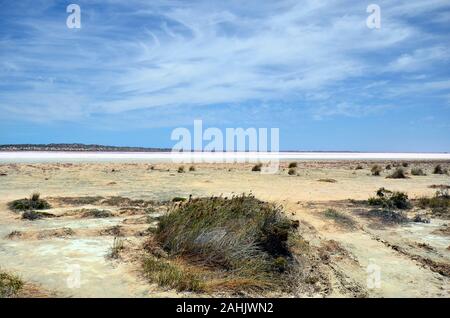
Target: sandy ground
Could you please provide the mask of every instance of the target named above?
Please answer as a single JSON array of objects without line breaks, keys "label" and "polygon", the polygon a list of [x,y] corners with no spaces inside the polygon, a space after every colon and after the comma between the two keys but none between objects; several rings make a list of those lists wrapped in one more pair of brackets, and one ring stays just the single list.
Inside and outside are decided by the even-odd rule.
[{"label": "sandy ground", "polygon": [[[436,190],[429,187],[436,184],[450,184],[450,176],[430,174],[435,162],[412,162],[408,168],[422,167],[427,176],[411,176],[407,179],[386,179],[387,170],[379,178],[370,174],[371,162],[362,162],[363,169],[355,170],[357,162],[345,161],[300,161],[294,176],[287,175],[287,163],[282,163],[282,168],[277,174],[263,174],[252,172],[250,164],[196,164],[196,171],[189,171],[177,173],[178,164],[162,163],[78,163],[0,164],[0,268],[15,272],[25,280],[53,291],[59,296],[104,297],[143,297],[198,296],[189,294],[180,294],[148,284],[141,276],[136,262],[110,260],[106,256],[113,243],[114,235],[107,231],[118,224],[125,232],[125,245],[132,250],[140,240],[139,233],[149,226],[142,213],[113,206],[89,204],[75,206],[58,202],[58,197],[100,196],[105,197],[118,196],[135,199],[162,201],[175,197],[228,195],[252,192],[259,199],[280,203],[291,218],[301,221],[300,232],[311,244],[329,251],[322,265],[329,285],[326,292],[318,287],[316,293],[301,293],[286,296],[311,297],[450,297],[450,278],[439,269],[450,266],[450,240],[446,220],[432,219],[430,224],[408,223],[404,225],[375,226],[374,221],[359,215],[361,207],[350,200],[365,200],[381,187],[406,192],[412,198],[433,195]],[[18,215],[6,208],[9,201],[29,196],[32,192],[38,192],[53,204],[50,212],[61,217],[29,221],[22,220]],[[356,219],[357,228],[347,229],[322,216],[323,211],[331,206]],[[108,218],[78,218],[80,209],[106,209],[113,214]],[[378,270],[381,283],[373,288],[368,281],[373,268]],[[72,283],[77,274],[82,282],[78,285]],[[16,230],[20,235],[9,235]],[[331,178],[336,182],[323,182]],[[450,167],[447,161],[443,166]],[[385,166],[388,162],[378,163]]]}]

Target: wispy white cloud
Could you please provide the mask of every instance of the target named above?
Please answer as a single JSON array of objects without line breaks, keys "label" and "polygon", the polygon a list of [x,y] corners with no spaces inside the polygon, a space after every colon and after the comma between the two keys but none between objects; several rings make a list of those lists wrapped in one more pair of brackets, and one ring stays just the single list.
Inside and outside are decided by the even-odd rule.
[{"label": "wispy white cloud", "polygon": [[[429,74],[449,59],[448,41],[443,33],[435,32],[406,19],[448,9],[447,1],[380,1],[382,12],[382,27],[379,31],[366,28],[367,9],[359,1],[350,6],[347,1],[245,1],[229,1],[225,2],[195,1],[187,3],[183,1],[81,1],[83,27],[79,31],[65,28],[65,9],[52,1],[38,2],[46,5],[34,12],[35,6],[20,8],[22,16],[0,35],[2,49],[0,69],[3,93],[0,97],[0,110],[7,116],[25,116],[33,120],[83,120],[99,114],[111,115],[155,108],[165,109],[214,105],[232,105],[286,103],[312,108],[311,114],[316,118],[327,116],[351,116],[369,114],[378,107],[368,109],[361,100],[369,94],[408,94],[417,84],[398,81],[401,75]],[[447,89],[448,73],[442,78],[427,77],[421,85],[431,92],[441,83],[440,89]],[[391,100],[379,104],[392,104]]]}]

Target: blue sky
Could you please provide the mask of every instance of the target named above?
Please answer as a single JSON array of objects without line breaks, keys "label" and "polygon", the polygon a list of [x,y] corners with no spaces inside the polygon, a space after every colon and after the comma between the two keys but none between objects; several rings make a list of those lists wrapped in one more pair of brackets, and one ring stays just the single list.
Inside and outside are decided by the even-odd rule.
[{"label": "blue sky", "polygon": [[[169,138],[175,127],[192,127],[194,119],[202,119],[204,127],[280,128],[280,149],[287,150],[427,151],[450,151],[450,2],[442,0],[351,1],[331,0],[293,1],[289,0],[181,1],[162,0],[56,1],[45,0],[21,1],[0,0],[0,143],[41,143],[74,142],[116,145],[170,147],[176,143]],[[66,8],[71,2],[81,6],[81,29],[68,29]],[[373,2],[381,7],[381,29],[368,29],[366,7]]]}]

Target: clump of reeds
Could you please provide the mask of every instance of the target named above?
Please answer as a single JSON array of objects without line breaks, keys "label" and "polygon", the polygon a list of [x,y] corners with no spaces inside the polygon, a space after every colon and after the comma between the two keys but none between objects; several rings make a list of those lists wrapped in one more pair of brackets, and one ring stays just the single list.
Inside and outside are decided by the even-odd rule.
[{"label": "clump of reeds", "polygon": [[113,244],[110,249],[108,256],[109,258],[116,259],[120,257],[120,253],[123,249],[124,248],[123,239],[119,237],[114,237]]}]

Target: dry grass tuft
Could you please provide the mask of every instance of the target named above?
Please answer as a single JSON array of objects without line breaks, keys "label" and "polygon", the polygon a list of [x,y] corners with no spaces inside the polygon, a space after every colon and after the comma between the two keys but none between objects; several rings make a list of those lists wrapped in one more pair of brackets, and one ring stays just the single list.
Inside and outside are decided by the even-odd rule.
[{"label": "dry grass tuft", "polygon": [[22,289],[24,284],[22,280],[18,277],[14,275],[1,271],[0,272],[0,298],[9,298],[16,297],[18,294]]}]

